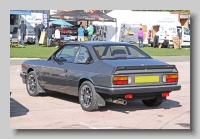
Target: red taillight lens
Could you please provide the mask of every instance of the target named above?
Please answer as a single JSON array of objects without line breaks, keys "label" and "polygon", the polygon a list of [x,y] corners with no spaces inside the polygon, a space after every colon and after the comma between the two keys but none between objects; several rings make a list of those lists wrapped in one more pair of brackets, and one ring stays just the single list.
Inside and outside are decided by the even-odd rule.
[{"label": "red taillight lens", "polygon": [[164,75],[163,78],[163,82],[168,82],[166,83],[171,82],[178,82],[178,74],[167,74],[169,75]]},{"label": "red taillight lens", "polygon": [[162,97],[168,97],[169,96],[169,92],[163,92],[162,95]]},{"label": "red taillight lens", "polygon": [[113,84],[116,85],[125,85],[130,84],[131,81],[129,77],[127,76],[117,76],[113,78]]},{"label": "red taillight lens", "polygon": [[134,97],[133,96],[132,94],[126,94],[125,97],[126,99],[130,99]]},{"label": "red taillight lens", "polygon": [[22,64],[22,67],[27,68],[28,68],[28,65],[26,64]]}]

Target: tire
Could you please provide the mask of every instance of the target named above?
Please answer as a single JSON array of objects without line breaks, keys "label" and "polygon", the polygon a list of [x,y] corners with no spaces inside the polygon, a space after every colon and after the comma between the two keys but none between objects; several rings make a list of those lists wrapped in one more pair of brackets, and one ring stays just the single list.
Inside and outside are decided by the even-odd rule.
[{"label": "tire", "polygon": [[79,102],[83,110],[88,111],[95,111],[99,109],[98,103],[97,103],[98,101],[97,94],[95,90],[94,86],[91,82],[87,81],[86,81],[82,83],[79,89]]},{"label": "tire", "polygon": [[28,73],[26,80],[26,87],[27,91],[30,96],[38,96],[39,95],[37,85],[37,79],[34,71],[32,71]]},{"label": "tire", "polygon": [[162,102],[158,102],[157,99],[158,98],[153,98],[155,99],[142,100],[143,104],[150,107],[156,107],[162,104]]}]

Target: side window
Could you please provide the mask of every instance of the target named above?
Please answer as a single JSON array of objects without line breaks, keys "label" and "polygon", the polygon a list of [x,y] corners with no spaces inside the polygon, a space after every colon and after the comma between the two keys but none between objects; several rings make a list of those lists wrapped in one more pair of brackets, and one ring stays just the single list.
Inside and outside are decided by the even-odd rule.
[{"label": "side window", "polygon": [[86,47],[81,47],[78,55],[75,61],[75,63],[86,63],[86,62],[90,56],[89,52]]},{"label": "side window", "polygon": [[184,27],[184,35],[190,35],[190,30]]},{"label": "side window", "polygon": [[67,61],[65,62],[73,63],[79,48],[79,46],[65,46],[61,51],[56,54],[56,58],[57,57],[60,59],[64,59]]}]

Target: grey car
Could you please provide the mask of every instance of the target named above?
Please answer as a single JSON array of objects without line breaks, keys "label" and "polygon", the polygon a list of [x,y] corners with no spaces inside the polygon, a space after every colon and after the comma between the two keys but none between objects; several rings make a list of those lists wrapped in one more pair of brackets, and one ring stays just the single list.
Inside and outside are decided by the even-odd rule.
[{"label": "grey car", "polygon": [[30,96],[36,96],[51,91],[63,93],[79,97],[80,104],[83,110],[88,111],[93,111],[97,110],[108,102],[125,105],[127,104],[127,100],[141,100],[147,106],[152,107],[159,106],[162,102],[166,101],[166,97],[173,91],[180,90],[181,86],[178,82],[178,71],[175,65],[170,65],[164,62],[154,59],[137,47],[131,44],[122,42],[71,42],[60,48],[47,59],[31,60],[27,60],[22,63],[22,70],[20,73],[22,80],[26,85],[27,91]]}]

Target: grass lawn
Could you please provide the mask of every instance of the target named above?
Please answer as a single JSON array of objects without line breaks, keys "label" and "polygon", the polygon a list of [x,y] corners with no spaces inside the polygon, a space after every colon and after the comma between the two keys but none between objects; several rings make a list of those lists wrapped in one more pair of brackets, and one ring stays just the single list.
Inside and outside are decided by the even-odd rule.
[{"label": "grass lawn", "polygon": [[[19,46],[19,48],[15,48],[15,46],[14,45],[11,49],[10,47],[10,58],[48,58],[51,54],[57,50],[58,49],[54,47],[56,46],[48,47],[47,47],[43,45],[39,46],[31,45],[26,45],[25,48],[23,48]],[[151,56],[190,56],[190,49],[177,49],[163,48],[159,49],[157,48],[153,48],[149,46],[145,46],[142,50]]]}]

